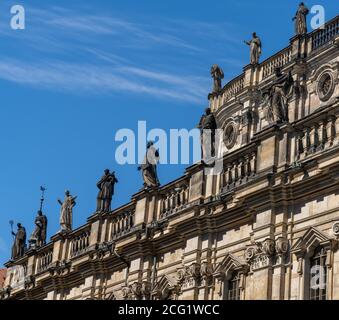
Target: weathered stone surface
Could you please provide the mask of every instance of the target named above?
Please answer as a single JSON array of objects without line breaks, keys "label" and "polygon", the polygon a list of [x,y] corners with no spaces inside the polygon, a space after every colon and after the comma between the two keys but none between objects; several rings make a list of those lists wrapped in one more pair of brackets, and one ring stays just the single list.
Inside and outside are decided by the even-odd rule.
[{"label": "weathered stone surface", "polygon": [[[200,163],[188,168],[184,176],[163,187],[147,188],[133,197],[131,202],[113,211],[91,216],[87,223],[79,229],[55,235],[45,247],[30,251],[5,265],[8,269],[4,289],[0,293],[0,298],[20,298],[30,295],[32,299],[201,299],[311,299],[311,261],[320,261],[326,273],[326,299],[339,299],[339,256],[338,252],[339,196],[339,117],[338,52],[334,37],[329,32],[325,50],[321,41],[323,32],[327,32],[339,21],[337,17],[326,25],[324,31],[307,34],[293,38],[290,46],[258,65],[245,67],[244,73],[209,96],[210,107],[224,131],[230,123],[236,124],[234,144],[224,150],[223,171],[216,176],[206,176]],[[265,119],[259,93],[272,86],[274,69],[278,65],[295,80],[288,109],[289,122],[270,125]],[[15,270],[21,265],[24,276]],[[230,290],[235,283],[238,290]],[[297,57],[305,57],[301,62]]]}]

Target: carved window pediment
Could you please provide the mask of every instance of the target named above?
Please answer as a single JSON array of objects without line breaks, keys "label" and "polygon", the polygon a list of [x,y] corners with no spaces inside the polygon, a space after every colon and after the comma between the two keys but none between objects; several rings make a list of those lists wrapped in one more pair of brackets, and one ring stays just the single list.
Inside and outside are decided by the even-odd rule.
[{"label": "carved window pediment", "polygon": [[233,273],[235,271],[240,271],[244,273],[245,275],[248,271],[248,267],[245,261],[237,257],[236,257],[232,254],[228,253],[225,257],[222,262],[218,264],[214,272],[215,277],[220,279],[221,280],[229,278]]},{"label": "carved window pediment", "polygon": [[314,250],[319,246],[321,246],[328,249],[328,250],[333,249],[336,243],[336,240],[328,236],[314,227],[309,228],[305,234],[292,246],[291,251],[293,253],[298,257],[311,256]]}]

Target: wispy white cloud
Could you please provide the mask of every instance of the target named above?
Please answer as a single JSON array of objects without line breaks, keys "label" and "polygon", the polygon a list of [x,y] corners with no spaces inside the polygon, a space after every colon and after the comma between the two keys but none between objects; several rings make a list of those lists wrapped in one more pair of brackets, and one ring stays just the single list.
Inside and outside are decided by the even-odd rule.
[{"label": "wispy white cloud", "polygon": [[[178,76],[167,74],[156,73],[146,70],[138,69],[139,76],[127,78],[122,74],[126,74],[126,69],[117,69],[84,64],[80,65],[56,62],[52,63],[45,63],[42,65],[35,65],[22,63],[16,60],[7,60],[5,61],[0,61],[0,78],[12,82],[29,85],[36,87],[42,87],[68,91],[75,91],[94,94],[120,92],[132,92],[138,94],[146,94],[162,98],[167,98],[191,102],[198,102],[201,100],[203,91],[201,85],[189,84],[189,90],[183,86],[183,80]],[[146,84],[146,78],[157,78],[166,84],[166,86],[156,86],[156,84]],[[193,81],[192,77],[189,81]]]},{"label": "wispy white cloud", "polygon": [[[145,94],[160,98],[179,100],[194,103],[202,103],[205,99],[210,86],[209,67],[210,62],[200,62],[209,55],[218,56],[226,39],[235,46],[238,40],[228,29],[217,24],[194,21],[167,20],[162,23],[154,21],[131,21],[125,18],[80,9],[76,11],[59,7],[52,7],[47,10],[31,6],[26,11],[30,13],[30,18],[27,22],[27,29],[23,32],[13,32],[5,28],[0,28],[4,30],[2,36],[15,40],[15,46],[22,48],[19,52],[8,54],[3,53],[0,57],[0,79],[34,87],[73,92],[86,92],[86,94],[124,92],[138,94]],[[242,64],[235,59],[228,64],[234,66]],[[177,67],[184,62],[185,70]],[[20,53],[25,50],[25,57]]]}]

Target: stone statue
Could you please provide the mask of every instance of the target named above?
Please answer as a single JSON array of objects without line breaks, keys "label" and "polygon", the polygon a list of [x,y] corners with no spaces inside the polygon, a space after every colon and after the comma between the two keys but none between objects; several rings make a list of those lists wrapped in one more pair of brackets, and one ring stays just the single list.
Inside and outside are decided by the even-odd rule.
[{"label": "stone statue", "polygon": [[295,16],[292,20],[295,21],[295,31],[296,35],[303,35],[307,33],[307,16],[309,13],[309,9],[305,6],[303,2],[301,2],[299,6],[298,10]]},{"label": "stone statue", "polygon": [[35,229],[32,234],[29,242],[37,247],[38,247],[42,246],[46,244],[47,224],[48,222],[47,217],[43,214],[41,210],[39,210],[35,219]]},{"label": "stone statue", "polygon": [[26,231],[24,227],[19,223],[17,225],[18,229],[16,234],[12,230],[12,234],[15,238],[14,243],[12,247],[12,260],[18,259],[24,255],[24,253],[26,245]]},{"label": "stone statue", "polygon": [[291,72],[287,74],[282,74],[281,68],[277,66],[275,73],[276,78],[273,82],[272,86],[263,94],[264,98],[264,102],[266,105],[265,116],[266,120],[270,123],[277,123],[288,122],[288,104],[289,100],[292,95],[294,82]]},{"label": "stone statue", "polygon": [[214,64],[211,68],[211,75],[214,80],[213,91],[213,93],[218,93],[221,91],[222,87],[222,79],[224,78],[224,74],[223,71],[218,65]]},{"label": "stone statue", "polygon": [[210,108],[207,108],[204,115],[202,116],[200,121],[198,127],[201,131],[201,139],[202,159],[203,159],[215,156],[215,130],[217,129],[217,125],[215,117]]},{"label": "stone statue", "polygon": [[147,143],[147,151],[143,161],[140,167],[138,167],[138,170],[141,170],[144,182],[144,187],[146,188],[150,188],[159,186],[160,184],[157,174],[157,163],[159,160],[159,154],[158,150],[155,149],[154,145],[155,144],[151,141]]},{"label": "stone statue", "polygon": [[65,198],[63,202],[59,199],[57,200],[58,202],[61,206],[60,217],[60,221],[61,231],[68,232],[72,230],[73,212],[73,208],[76,204],[75,200],[78,198],[76,197],[71,196],[70,191],[66,190],[65,193]]},{"label": "stone statue", "polygon": [[255,32],[252,35],[252,39],[249,41],[244,41],[244,43],[250,46],[250,64],[255,65],[257,65],[259,62],[260,57],[262,53],[262,44],[260,39]]},{"label": "stone statue", "polygon": [[97,198],[97,212],[109,212],[111,209],[111,204],[112,198],[114,194],[114,189],[115,183],[119,183],[115,175],[115,172],[110,173],[110,170],[106,169],[104,172],[104,174],[100,180],[97,184],[99,191]]}]

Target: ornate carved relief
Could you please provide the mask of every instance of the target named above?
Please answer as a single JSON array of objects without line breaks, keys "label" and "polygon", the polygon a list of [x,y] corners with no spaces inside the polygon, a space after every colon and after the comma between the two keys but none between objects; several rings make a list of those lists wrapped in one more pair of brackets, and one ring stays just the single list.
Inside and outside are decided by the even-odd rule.
[{"label": "ornate carved relief", "polygon": [[261,242],[257,242],[254,244],[249,246],[246,250],[244,255],[246,260],[252,271],[267,267],[268,266],[273,264],[274,262],[272,258],[276,257],[281,259],[275,261],[282,263],[282,257],[287,253],[288,249],[288,240],[282,237],[275,240],[268,238]]},{"label": "ornate carved relief", "polygon": [[151,290],[151,284],[148,282],[145,281],[141,282],[135,282],[128,286],[122,288],[122,295],[123,299],[128,300],[147,300],[150,298]]},{"label": "ornate carved relief", "polygon": [[337,222],[335,222],[332,227],[333,234],[337,237],[339,236],[339,221]]},{"label": "ornate carved relief", "polygon": [[224,142],[227,149],[232,149],[236,142],[239,134],[238,130],[238,126],[233,120],[226,125],[224,132]]},{"label": "ornate carved relief", "polygon": [[185,289],[193,287],[200,285],[208,285],[212,277],[213,271],[213,265],[207,262],[203,262],[202,264],[194,263],[189,266],[185,266],[177,271],[177,279],[182,288]]}]

